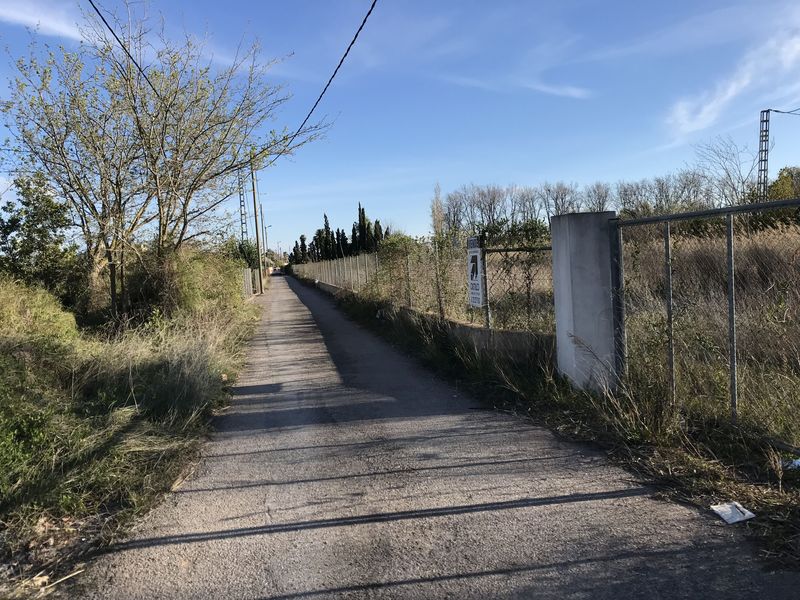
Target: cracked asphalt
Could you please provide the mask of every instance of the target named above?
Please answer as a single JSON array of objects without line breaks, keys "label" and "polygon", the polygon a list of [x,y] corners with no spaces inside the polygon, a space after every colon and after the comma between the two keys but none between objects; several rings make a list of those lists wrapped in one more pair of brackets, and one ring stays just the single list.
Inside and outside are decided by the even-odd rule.
[{"label": "cracked asphalt", "polygon": [[546,430],[514,417],[489,410],[344,317],[324,294],[283,277],[274,277],[264,304],[264,318],[251,344],[248,366],[235,387],[232,405],[219,419],[197,470],[125,539],[97,558],[67,591],[70,597],[130,599],[491,598],[798,598],[799,574],[767,571],[737,528],[693,508],[652,499],[651,492],[592,448],[560,440]]}]

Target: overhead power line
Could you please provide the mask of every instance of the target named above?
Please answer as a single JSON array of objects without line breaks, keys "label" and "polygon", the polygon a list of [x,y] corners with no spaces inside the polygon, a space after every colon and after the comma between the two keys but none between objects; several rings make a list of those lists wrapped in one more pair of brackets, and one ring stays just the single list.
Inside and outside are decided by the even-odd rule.
[{"label": "overhead power line", "polygon": [[792,115],[796,116],[800,116],[800,107],[790,111],[786,111],[775,109],[770,109],[771,112],[775,112],[776,113]]},{"label": "overhead power line", "polygon": [[[289,138],[286,143],[264,168],[271,166],[290,148],[292,143],[302,131],[317,108],[332,83],[357,40],[377,4],[377,0],[372,0],[371,4],[363,19],[330,77],[314,103],[299,126]],[[88,0],[90,5],[122,49],[144,78],[160,101],[160,95],[144,70],[132,55],[124,43],[99,9],[93,0]],[[255,159],[267,151],[266,147],[254,154]]]},{"label": "overhead power line", "polygon": [[93,0],[88,0],[89,3],[100,18],[105,26],[113,36],[127,56],[137,68],[149,85],[159,100],[161,100],[160,95],[142,67],[139,64],[131,54],[127,47],[106,19]]},{"label": "overhead power line", "polygon": [[[294,140],[301,132],[303,128],[307,123],[316,109],[339,71],[348,55],[358,38],[366,23],[373,11],[377,3],[377,0],[373,0],[370,7],[332,74],[308,113],[295,132],[290,137],[286,144],[270,162],[265,167],[269,167],[282,156]],[[256,156],[265,152],[267,149],[262,149]]]}]

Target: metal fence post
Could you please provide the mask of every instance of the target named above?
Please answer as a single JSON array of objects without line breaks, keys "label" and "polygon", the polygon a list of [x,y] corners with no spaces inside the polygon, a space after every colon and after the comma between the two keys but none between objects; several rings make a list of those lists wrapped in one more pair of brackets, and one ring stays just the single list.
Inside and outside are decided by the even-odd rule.
[{"label": "metal fence post", "polygon": [[626,377],[628,368],[627,361],[627,351],[625,301],[624,277],[623,242],[622,229],[619,223],[619,219],[610,220],[610,246],[612,285],[612,301],[614,328],[615,363],[616,377],[621,380]]},{"label": "metal fence post", "polygon": [[665,268],[665,295],[667,315],[668,359],[669,397],[671,407],[674,407],[676,399],[675,361],[674,346],[673,307],[672,273],[671,262],[671,230],[669,221],[665,221],[664,228]]},{"label": "metal fence post", "polygon": [[735,304],[735,270],[733,237],[734,233],[733,215],[729,213],[727,217],[727,259],[728,281],[728,317],[729,339],[729,363],[731,418],[734,424],[738,421],[738,396],[737,363],[736,319]]},{"label": "metal fence post", "polygon": [[482,282],[484,290],[484,307],[485,325],[487,329],[491,330],[491,313],[489,293],[488,282],[488,275],[486,265],[485,235],[480,235],[480,259],[482,267]]}]

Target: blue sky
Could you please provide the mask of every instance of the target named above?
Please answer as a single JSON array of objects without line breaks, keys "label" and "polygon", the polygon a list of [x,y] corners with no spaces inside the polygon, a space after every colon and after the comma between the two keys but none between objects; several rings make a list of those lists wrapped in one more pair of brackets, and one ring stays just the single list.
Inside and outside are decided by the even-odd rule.
[{"label": "blue sky", "polygon": [[[785,0],[636,2],[603,0],[562,1],[380,0],[365,30],[318,110],[334,123],[326,137],[260,174],[260,188],[270,228],[270,245],[287,247],[303,232],[311,235],[327,211],[333,226],[349,229],[361,201],[370,216],[415,235],[428,231],[428,205],[436,181],[445,192],[466,183],[529,184],[558,180],[583,184],[598,180],[636,179],[677,169],[694,160],[694,145],[724,134],[753,149],[757,145],[758,111],[768,107],[790,109],[800,106],[800,3]],[[295,127],[313,102],[369,6],[369,0],[211,1],[149,0],[149,13],[162,15],[168,32],[205,35],[214,60],[224,65],[240,41],[261,40],[266,57],[287,57],[270,74],[275,83],[285,84],[294,96],[275,125]],[[25,27],[35,27],[53,43],[76,44],[76,24],[89,3],[66,0],[0,0],[0,41],[14,55],[24,52],[28,37]],[[773,115],[771,176],[785,164],[800,164],[800,117]],[[120,9],[119,0],[100,0],[105,9]],[[11,71],[3,62],[0,75],[5,80]]]}]

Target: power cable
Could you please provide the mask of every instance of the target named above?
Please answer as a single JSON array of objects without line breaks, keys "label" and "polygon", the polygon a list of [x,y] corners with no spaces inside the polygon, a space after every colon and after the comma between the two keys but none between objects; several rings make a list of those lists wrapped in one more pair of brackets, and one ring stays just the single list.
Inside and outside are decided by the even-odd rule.
[{"label": "power cable", "polygon": [[128,57],[133,63],[152,89],[159,101],[161,101],[160,95],[151,81],[148,77],[144,70],[134,58],[129,51],[127,47],[120,38],[111,26],[98,8],[93,0],[88,0],[89,3],[100,18],[106,27],[118,43]]},{"label": "power cable", "polygon": [[[359,36],[377,3],[377,0],[373,0],[370,7],[332,74],[313,105],[300,125],[290,138],[284,147],[278,153],[264,168],[269,167],[282,156],[307,123],[333,81]],[[264,153],[267,149],[265,148],[256,154],[254,158]]]},{"label": "power cable", "polygon": [[797,116],[800,116],[800,107],[797,108],[790,111],[786,111],[775,109],[768,109],[772,112]]}]

